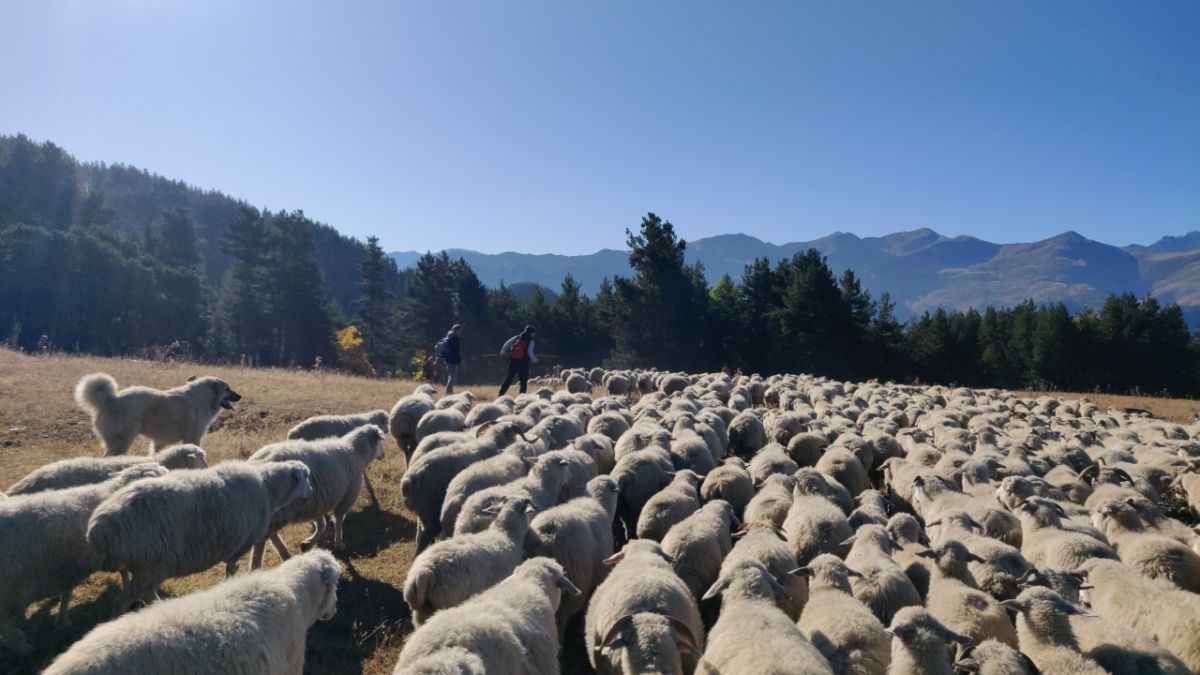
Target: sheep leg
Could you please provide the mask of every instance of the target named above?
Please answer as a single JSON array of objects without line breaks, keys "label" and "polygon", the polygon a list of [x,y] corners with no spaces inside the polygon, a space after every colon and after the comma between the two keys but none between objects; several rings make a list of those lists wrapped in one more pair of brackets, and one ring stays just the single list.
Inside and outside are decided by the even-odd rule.
[{"label": "sheep leg", "polygon": [[266,541],[265,539],[255,544],[252,554],[251,561],[251,570],[260,569],[262,566],[262,561],[265,550]]},{"label": "sheep leg", "polygon": [[379,510],[380,505],[366,470],[364,468],[363,477],[364,484],[367,490],[372,507]]},{"label": "sheep leg", "polygon": [[422,523],[418,523],[418,533],[416,545],[416,552],[420,553],[432,543],[439,533],[440,523],[436,521],[428,524]]},{"label": "sheep leg", "polygon": [[326,518],[324,514],[313,520],[314,529],[313,533],[307,538],[301,542],[301,552],[307,552],[317,545],[316,544],[322,540],[327,528]]},{"label": "sheep leg", "polygon": [[343,540],[343,526],[346,515],[345,513],[341,513],[334,516],[334,535],[332,547],[335,550],[343,550],[345,547]]},{"label": "sheep leg", "polygon": [[270,541],[278,554],[282,560],[286,560],[290,559],[291,555],[289,551],[279,535],[279,533],[275,532],[270,535]]},{"label": "sheep leg", "polygon": [[59,626],[65,627],[70,625],[70,621],[67,612],[74,588],[71,588],[62,593],[60,597],[58,616],[57,618]]}]

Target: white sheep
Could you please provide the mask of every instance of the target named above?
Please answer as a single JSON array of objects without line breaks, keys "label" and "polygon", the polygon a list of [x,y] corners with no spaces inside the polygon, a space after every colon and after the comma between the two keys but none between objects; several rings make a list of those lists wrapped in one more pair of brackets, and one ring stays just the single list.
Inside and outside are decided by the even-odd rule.
[{"label": "white sheep", "polygon": [[716,500],[708,503],[687,518],[673,526],[662,539],[663,551],[676,559],[675,570],[691,590],[698,602],[719,576],[721,564],[732,548],[731,526],[734,518],[731,507],[727,502]]},{"label": "white sheep", "polygon": [[[555,615],[562,593],[579,594],[557,562],[543,557],[526,560],[505,579],[459,605],[440,612],[418,628],[406,641],[395,668],[394,674],[445,671],[418,670],[419,664],[434,661],[438,654],[455,665],[476,663],[460,654],[464,650],[476,656],[484,672],[490,675],[559,674],[558,649],[555,627]],[[460,674],[464,670],[449,670]]]},{"label": "white sheep", "polygon": [[508,576],[521,561],[525,538],[534,508],[526,499],[514,498],[499,506],[488,507],[497,513],[495,521],[483,532],[462,535],[433,544],[413,561],[404,582],[403,594],[412,611],[414,625],[420,625],[436,612],[459,604],[472,595],[488,588]]},{"label": "white sheep", "polygon": [[922,599],[914,585],[890,555],[900,548],[889,536],[883,526],[871,524],[860,527],[850,539],[851,547],[845,558],[845,562],[860,574],[851,581],[853,596],[869,607],[884,624],[889,624],[900,609],[909,606],[921,606]]},{"label": "white sheep", "polygon": [[694,595],[671,567],[675,561],[659,544],[646,540],[634,540],[605,562],[617,565],[594,593],[586,614],[585,636],[589,661],[602,674],[622,672],[651,672],[670,673],[681,672],[685,663],[694,663],[703,647],[704,631]]},{"label": "white sheep", "polygon": [[883,675],[887,670],[891,658],[890,641],[883,625],[871,611],[851,595],[850,577],[857,574],[832,554],[821,554],[800,570],[810,576],[809,599],[797,625],[828,661],[836,673],[860,673],[866,675]]},{"label": "white sheep", "polygon": [[[274,513],[268,537],[282,559],[287,560],[291,555],[277,532],[286,524],[310,521],[314,524],[313,534],[301,543],[301,550],[305,551],[320,542],[325,535],[327,516],[332,515],[333,521],[332,548],[343,548],[343,527],[346,516],[357,500],[368,463],[384,457],[384,432],[376,425],[363,425],[340,437],[317,440],[291,440],[265,446],[250,456],[249,462],[280,462],[292,460],[301,462],[308,467],[312,490],[308,498],[295,500]],[[256,543],[252,557],[252,569],[260,568],[266,540]]]},{"label": "white sheep", "polygon": [[[747,506],[755,495],[754,484],[743,460],[732,456],[716,467],[706,475],[700,489],[700,494],[704,500],[722,499],[730,503],[737,517],[743,518]],[[790,486],[788,492],[790,503]]]},{"label": "white sheep", "polygon": [[423,415],[434,409],[434,402],[429,395],[421,393],[414,393],[399,400],[389,413],[388,429],[409,462],[418,442],[416,430],[419,422]]},{"label": "white sheep", "polygon": [[64,489],[106,481],[131,466],[151,461],[161,465],[170,470],[207,468],[206,454],[197,446],[189,443],[170,446],[147,457],[123,455],[100,457],[79,457],[57,461],[35,470],[11,486],[8,491],[9,496],[31,494],[47,490]]},{"label": "white sheep", "polygon": [[87,545],[85,536],[88,520],[96,506],[119,489],[136,481],[166,475],[166,470],[158,464],[143,461],[125,469],[109,480],[99,483],[0,500],[0,562],[0,573],[6,581],[6,591],[0,594],[0,641],[16,652],[27,652],[30,648],[19,626],[29,603],[59,594],[59,622],[66,623],[66,612],[73,589],[103,565],[102,554]]},{"label": "white sheep", "polygon": [[638,538],[652,539],[660,542],[671,527],[685,519],[700,508],[700,500],[697,488],[700,478],[694,471],[684,469],[677,472],[670,483],[647,501],[639,516],[636,530]]},{"label": "white sheep", "polygon": [[887,630],[892,635],[891,652],[891,662],[888,669],[889,675],[953,675],[955,670],[947,648],[948,643],[968,644],[970,640],[946,627],[927,611],[919,606],[911,606],[900,609]]},{"label": "white sheep", "polygon": [[764,565],[756,560],[745,558],[723,569],[717,581],[705,594],[706,599],[721,594],[721,614],[707,637],[707,646],[695,672],[704,675],[832,675],[833,671],[827,661],[786,614],[776,604],[785,599],[786,592]]},{"label": "white sheep", "polygon": [[174,473],[128,485],[103,501],[94,511],[88,523],[86,540],[103,555],[104,569],[124,571],[132,575],[117,609],[120,613],[139,600],[149,603],[158,599],[156,589],[167,578],[197,573],[223,561],[228,577],[236,571],[238,560],[266,536],[274,513],[296,499],[305,499],[312,493],[308,467],[299,462],[261,463],[229,462],[207,469]]},{"label": "white sheep", "polygon": [[545,556],[557,560],[582,594],[565,598],[556,613],[560,639],[565,633],[567,621],[586,606],[592,592],[605,578],[609,568],[602,562],[614,553],[612,526],[617,502],[617,485],[609,476],[599,476],[588,483],[588,496],[576,498],[537,514],[531,523],[525,542],[525,552],[528,557]]},{"label": "white sheep", "polygon": [[559,503],[561,494],[570,477],[570,464],[568,460],[553,452],[526,460],[533,464],[528,475],[506,484],[484,489],[475,493],[466,499],[450,534],[457,535],[476,533],[486,530],[494,520],[497,512],[493,507],[513,498],[525,499],[537,511],[545,510]]},{"label": "white sheep", "polygon": [[328,552],[314,551],[296,557],[271,570],[255,572],[228,580],[207,589],[166,601],[98,626],[69,648],[44,671],[48,675],[122,675],[132,673],[171,673],[175,675],[226,673],[232,675],[296,675],[303,672],[307,629],[318,620],[330,620],[336,612],[336,590],[341,571],[338,562]]},{"label": "white sheep", "polygon": [[539,451],[535,445],[519,441],[508,446],[499,455],[473,463],[465,468],[452,479],[447,487],[439,520],[442,533],[446,536],[454,534],[454,524],[466,500],[474,494],[488,488],[512,482],[526,475],[531,465],[527,460],[538,457]]},{"label": "white sheep", "polygon": [[[325,415],[310,417],[290,429],[286,437],[287,439],[314,440],[325,438],[340,437],[364,425],[375,425],[386,435],[389,431],[389,413],[383,409],[365,413],[341,415]],[[379,502],[369,478],[364,469],[363,480],[373,507],[379,508]]]}]

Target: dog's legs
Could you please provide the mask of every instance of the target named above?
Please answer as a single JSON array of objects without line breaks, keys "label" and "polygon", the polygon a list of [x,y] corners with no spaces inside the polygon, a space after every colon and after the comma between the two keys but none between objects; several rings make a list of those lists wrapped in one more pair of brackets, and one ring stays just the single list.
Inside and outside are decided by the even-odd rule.
[{"label": "dog's legs", "polygon": [[137,430],[133,430],[131,434],[129,430],[118,430],[107,433],[100,432],[106,448],[104,456],[108,456],[125,455],[138,435]]}]

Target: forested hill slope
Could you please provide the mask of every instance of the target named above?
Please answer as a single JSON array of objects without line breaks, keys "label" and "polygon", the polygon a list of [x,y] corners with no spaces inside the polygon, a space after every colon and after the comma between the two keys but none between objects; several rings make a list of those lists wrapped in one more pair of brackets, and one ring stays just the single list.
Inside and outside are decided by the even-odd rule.
[{"label": "forested hill slope", "polygon": [[[184,208],[193,223],[204,280],[209,288],[218,287],[232,261],[221,249],[221,234],[247,203],[216,191],[202,191],[185,183],[122,164],[81,163],[53,143],[37,143],[24,136],[0,136],[0,227],[20,224],[62,233],[77,225],[103,223],[116,232],[129,234],[153,244],[162,237],[165,214]],[[302,218],[304,225],[312,234],[328,297],[348,316],[359,293],[360,266],[365,250],[364,243],[343,235],[328,225]],[[389,283],[399,285],[399,275],[393,272]]]}]

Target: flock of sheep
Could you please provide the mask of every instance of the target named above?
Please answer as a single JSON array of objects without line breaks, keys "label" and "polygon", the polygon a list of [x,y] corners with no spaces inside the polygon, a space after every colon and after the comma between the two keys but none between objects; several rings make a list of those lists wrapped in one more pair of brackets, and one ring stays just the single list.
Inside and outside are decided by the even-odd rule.
[{"label": "flock of sheep", "polygon": [[[417,552],[402,589],[416,628],[406,641],[394,673],[560,673],[564,646],[578,645],[598,673],[790,674],[795,673],[1200,673],[1200,536],[1167,513],[1170,499],[1200,510],[1200,422],[1184,426],[1074,400],[1020,398],[1005,391],[840,382],[805,376],[692,375],[595,369],[563,372],[559,388],[479,403],[470,392],[441,397],[425,386],[387,411],[311,418],[247,459],[210,466],[197,444],[172,445],[140,459],[121,455],[56,461],[14,484],[0,504],[0,561],[0,641],[9,650],[29,649],[20,627],[29,603],[58,596],[64,620],[72,589],[95,571],[119,571],[124,583],[115,618],[93,630],[54,661],[46,673],[207,672],[300,673],[308,627],[334,614],[340,566],[320,545],[340,549],[343,523],[364,485],[367,464],[383,457],[385,434],[394,437],[408,460],[399,491],[418,523]],[[208,382],[209,400],[136,387],[138,395],[194,426],[193,407],[210,418],[236,393]],[[228,580],[204,591],[161,602],[159,584],[224,563]],[[277,532],[296,522],[312,522],[313,532],[293,558]],[[105,408],[121,398],[104,384],[105,398],[89,408],[100,433]],[[286,562],[261,570],[268,541]],[[138,418],[158,445],[171,431]],[[234,576],[247,552],[253,572]],[[108,427],[127,430],[134,425],[124,416]],[[608,395],[592,397],[592,384],[604,384]]]}]

